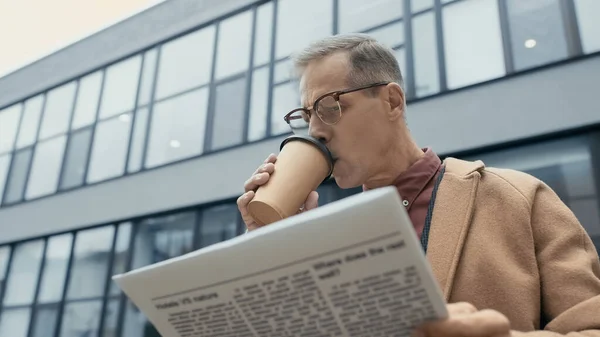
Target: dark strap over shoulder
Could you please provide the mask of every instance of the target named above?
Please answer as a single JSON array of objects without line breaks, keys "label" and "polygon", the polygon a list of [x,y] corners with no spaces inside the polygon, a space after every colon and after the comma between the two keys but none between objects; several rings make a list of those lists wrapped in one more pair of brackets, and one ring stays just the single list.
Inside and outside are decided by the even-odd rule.
[{"label": "dark strap over shoulder", "polygon": [[430,230],[433,210],[436,198],[437,191],[445,172],[445,165],[443,165],[441,169],[440,173],[436,180],[428,207],[428,209],[425,221],[425,225],[421,237],[421,242],[423,249],[425,253],[427,252],[428,238]]}]

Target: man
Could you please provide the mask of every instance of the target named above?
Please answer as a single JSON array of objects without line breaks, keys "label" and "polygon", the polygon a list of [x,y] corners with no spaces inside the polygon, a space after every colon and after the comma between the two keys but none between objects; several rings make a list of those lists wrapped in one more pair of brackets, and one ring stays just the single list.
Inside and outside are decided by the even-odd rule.
[{"label": "man", "polygon": [[[392,51],[368,36],[354,34],[326,38],[312,44],[293,59],[299,76],[303,107],[290,112],[285,118],[293,128],[308,127],[309,134],[326,144],[336,160],[333,176],[341,189],[361,186],[366,190],[392,185],[396,186],[425,250],[435,276],[444,293],[450,314],[448,319],[424,325],[415,331],[416,336],[516,336],[549,337],[567,334],[574,337],[600,337],[600,261],[592,242],[576,218],[549,187],[533,177],[517,171],[488,168],[481,162],[467,162],[451,158],[442,162],[431,149],[421,149],[412,139],[405,121],[405,99],[401,72]],[[267,182],[274,169],[276,155],[270,155],[245,184],[245,192],[238,200],[238,207],[249,230],[258,227],[246,209],[256,189]],[[314,190],[307,198],[303,210],[317,208],[318,194]]]}]

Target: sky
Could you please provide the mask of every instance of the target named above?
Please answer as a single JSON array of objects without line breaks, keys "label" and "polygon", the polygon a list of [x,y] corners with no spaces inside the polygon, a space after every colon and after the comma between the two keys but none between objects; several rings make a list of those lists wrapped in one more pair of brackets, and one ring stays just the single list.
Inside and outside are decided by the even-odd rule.
[{"label": "sky", "polygon": [[0,0],[0,78],[30,63],[124,19],[164,0]]}]

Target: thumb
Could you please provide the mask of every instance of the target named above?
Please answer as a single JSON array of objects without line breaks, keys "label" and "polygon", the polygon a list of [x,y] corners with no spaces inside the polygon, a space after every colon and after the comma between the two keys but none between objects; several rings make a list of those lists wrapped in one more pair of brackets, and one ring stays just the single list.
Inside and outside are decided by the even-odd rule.
[{"label": "thumb", "polygon": [[305,210],[310,210],[318,207],[318,201],[319,195],[317,191],[312,191],[308,196],[305,202],[304,207]]}]

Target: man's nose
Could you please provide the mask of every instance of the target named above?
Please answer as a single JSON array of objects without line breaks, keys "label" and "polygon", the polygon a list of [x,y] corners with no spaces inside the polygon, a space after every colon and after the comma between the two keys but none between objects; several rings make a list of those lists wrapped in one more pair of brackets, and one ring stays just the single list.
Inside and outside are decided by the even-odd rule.
[{"label": "man's nose", "polygon": [[309,135],[314,138],[325,144],[330,140],[326,131],[325,124],[317,117],[319,116],[313,116],[316,118],[311,118],[309,124]]}]

